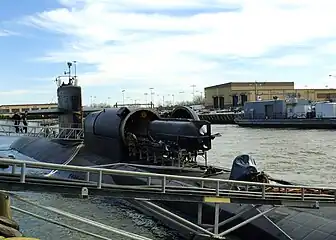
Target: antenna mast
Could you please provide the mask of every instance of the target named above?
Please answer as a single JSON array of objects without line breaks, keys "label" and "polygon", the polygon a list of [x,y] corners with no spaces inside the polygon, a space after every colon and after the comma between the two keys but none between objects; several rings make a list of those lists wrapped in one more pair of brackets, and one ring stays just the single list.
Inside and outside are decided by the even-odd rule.
[{"label": "antenna mast", "polygon": [[72,81],[73,81],[71,77],[71,71],[72,63],[71,62],[67,62],[68,68],[68,72],[69,80],[68,84],[71,85],[72,85]]}]

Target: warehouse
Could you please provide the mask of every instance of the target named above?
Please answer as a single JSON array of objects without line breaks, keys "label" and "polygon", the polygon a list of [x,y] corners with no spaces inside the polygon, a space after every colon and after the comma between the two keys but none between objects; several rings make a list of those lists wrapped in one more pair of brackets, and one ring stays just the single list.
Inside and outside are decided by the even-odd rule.
[{"label": "warehouse", "polygon": [[294,89],[294,82],[230,82],[228,83],[207,87],[204,89],[205,105],[209,108],[220,109],[243,106],[245,102],[260,100],[272,100],[275,96],[279,99],[291,98],[295,97],[299,99],[305,99],[313,101],[327,101],[329,100],[336,101],[336,89],[325,88],[323,89]]}]

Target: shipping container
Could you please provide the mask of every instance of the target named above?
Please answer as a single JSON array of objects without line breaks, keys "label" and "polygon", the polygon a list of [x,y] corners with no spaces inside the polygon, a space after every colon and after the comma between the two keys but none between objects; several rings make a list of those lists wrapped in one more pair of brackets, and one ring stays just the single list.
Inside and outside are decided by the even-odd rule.
[{"label": "shipping container", "polygon": [[244,105],[244,114],[245,118],[262,119],[270,118],[275,119],[280,119],[285,117],[286,115],[286,104],[284,100],[271,100],[267,101],[262,101],[246,102]]},{"label": "shipping container", "polygon": [[336,118],[336,103],[334,103],[326,102],[328,103],[318,102],[315,106],[316,117],[319,118]]}]

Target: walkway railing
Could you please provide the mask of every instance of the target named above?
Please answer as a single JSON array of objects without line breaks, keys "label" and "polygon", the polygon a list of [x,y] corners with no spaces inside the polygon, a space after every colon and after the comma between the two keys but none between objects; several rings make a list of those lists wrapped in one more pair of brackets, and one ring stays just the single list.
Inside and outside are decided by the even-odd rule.
[{"label": "walkway railing", "polygon": [[[99,189],[111,187],[111,184],[106,185],[103,181],[105,175],[127,176],[138,177],[146,180],[144,184],[134,185],[131,187],[144,187],[149,191],[165,193],[185,193],[205,196],[205,202],[226,202],[231,200],[226,198],[232,198],[232,200],[243,201],[247,198],[250,199],[276,202],[280,205],[287,201],[293,204],[305,203],[309,206],[317,201],[321,204],[336,204],[336,188],[315,187],[307,186],[286,185],[252,182],[235,181],[231,180],[185,176],[162,174],[143,172],[136,172],[95,167],[83,167],[79,166],[55,164],[38,162],[24,161],[9,159],[0,159],[1,165],[6,165],[13,166],[12,173],[16,173],[15,166],[21,167],[20,176],[20,183],[26,183],[27,168],[36,169],[46,169],[52,171],[56,170],[82,173],[85,177],[85,181],[91,184],[85,186]],[[169,182],[175,180],[194,183],[193,186],[182,186],[167,184]],[[99,176],[95,182],[90,181],[92,175]],[[117,184],[112,187],[118,187],[122,188],[126,186]],[[207,198],[206,196],[215,197],[217,198]],[[242,186],[245,187],[243,191],[241,190]]]},{"label": "walkway railing", "polygon": [[43,127],[39,126],[24,126],[22,125],[16,126],[8,124],[0,124],[0,135],[11,136],[22,136],[41,137],[54,139],[77,140],[83,139],[84,135],[84,130],[81,128],[61,128],[54,126],[47,126]]},{"label": "walkway railing", "polygon": [[[0,174],[0,186],[7,190],[20,191],[24,190],[49,192],[68,193],[76,194],[80,189],[82,196],[87,196],[92,193],[96,195],[133,199],[146,210],[165,214],[170,218],[181,223],[187,229],[196,234],[205,235],[211,238],[224,239],[226,235],[262,216],[279,206],[315,208],[326,206],[336,206],[336,188],[331,188],[307,186],[302,186],[236,181],[220,179],[184,176],[119,170],[96,167],[86,167],[6,159],[0,159],[1,165],[12,166],[12,173]],[[254,216],[220,233],[219,228],[229,222],[238,218],[252,208],[239,212],[234,216],[221,222],[219,221],[220,209],[219,205],[230,203],[249,204],[257,212]],[[197,224],[181,217],[155,204],[150,200],[165,201],[182,201],[198,203]],[[33,169],[45,169],[51,171],[63,171],[68,172],[70,176],[81,176],[81,180],[44,177],[36,177],[36,170],[34,176],[27,174],[27,170],[31,171]],[[108,176],[120,176],[136,177],[140,180],[138,184],[127,185],[106,183],[104,179]],[[214,216],[214,224],[202,224],[203,203],[214,204],[215,209]],[[274,206],[264,211],[256,209],[259,204]],[[182,181],[186,184],[174,184],[174,180]],[[21,168],[17,175],[17,167]],[[286,239],[292,239],[288,235]]]}]

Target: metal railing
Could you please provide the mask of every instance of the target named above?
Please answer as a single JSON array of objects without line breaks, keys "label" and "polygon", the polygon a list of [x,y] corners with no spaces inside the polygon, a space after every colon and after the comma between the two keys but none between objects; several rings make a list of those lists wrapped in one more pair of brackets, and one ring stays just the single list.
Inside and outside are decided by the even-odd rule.
[{"label": "metal railing", "polygon": [[[14,191],[20,191],[21,188],[16,186],[22,186],[24,190],[29,190],[30,186],[35,188],[41,190],[41,186],[47,186],[50,192],[54,186],[61,192],[68,187],[70,192],[74,193],[76,189],[81,189],[82,196],[88,196],[89,191],[98,193],[105,192],[105,196],[115,196],[111,191],[122,193],[121,197],[125,197],[126,192],[133,195],[127,197],[133,199],[141,207],[148,211],[155,211],[160,214],[164,214],[166,217],[179,224],[189,231],[199,235],[210,237],[216,239],[225,239],[226,235],[239,228],[270,212],[278,206],[317,208],[324,206],[336,206],[336,188],[332,188],[275,184],[238,181],[210,178],[194,177],[129,171],[101,168],[101,166],[90,167],[86,167],[16,160],[10,159],[0,159],[2,165],[12,166],[12,174],[0,176],[2,180],[0,185],[9,187],[15,185]],[[198,203],[197,224],[167,210],[153,203],[149,200],[188,201]],[[62,180],[60,178],[58,183],[55,178],[43,177],[40,182],[35,181],[27,172],[33,169],[46,169],[52,171],[79,172],[84,180]],[[246,209],[238,213],[234,216],[220,222],[220,204],[225,203],[242,203],[248,204],[253,208]],[[136,185],[111,184],[103,182],[106,175],[135,177],[145,180]],[[202,224],[203,203],[214,204],[214,224]],[[220,232],[219,229],[227,223],[237,219],[245,213],[254,210],[253,216],[230,228]],[[274,205],[268,209],[262,211],[256,208],[259,205]],[[182,181],[188,184],[170,184],[173,180]],[[20,173],[16,175],[16,166],[20,167]],[[49,181],[55,185],[47,185]],[[293,240],[289,237],[285,238]],[[109,164],[112,166],[116,164]]]},{"label": "metal railing", "polygon": [[43,126],[45,127],[37,126],[29,126],[19,125],[17,126],[9,124],[0,124],[0,135],[11,136],[22,136],[41,137],[53,139],[77,140],[83,139],[84,135],[84,130],[81,128],[62,128],[54,126]]},{"label": "metal railing", "polygon": [[[173,175],[142,172],[138,172],[92,167],[86,167],[46,163],[16,160],[1,158],[0,163],[12,166],[12,174],[16,173],[15,168],[17,166],[21,167],[20,176],[20,183],[26,183],[27,168],[34,169],[47,169],[51,171],[59,170],[60,171],[81,172],[86,176],[85,181],[91,183],[90,176],[94,174],[98,176],[97,180],[91,186],[99,190],[112,184],[105,185],[103,181],[105,175],[129,176],[147,179],[144,184],[134,185],[131,187],[145,187],[149,191],[165,193],[183,192],[184,193],[216,197],[218,198],[205,198],[205,202],[226,202],[220,197],[242,199],[246,198],[258,200],[283,201],[289,201],[290,204],[301,202],[306,202],[309,206],[317,201],[321,204],[331,205],[336,205],[336,188],[332,188],[305,186],[287,185],[265,183],[237,181],[221,179],[196,177]],[[174,180],[198,183],[192,186],[176,186],[167,184],[170,180]],[[114,187],[124,187],[127,185],[121,185],[115,184]],[[244,186],[244,190],[238,190]],[[280,202],[279,205],[285,205]]]}]

